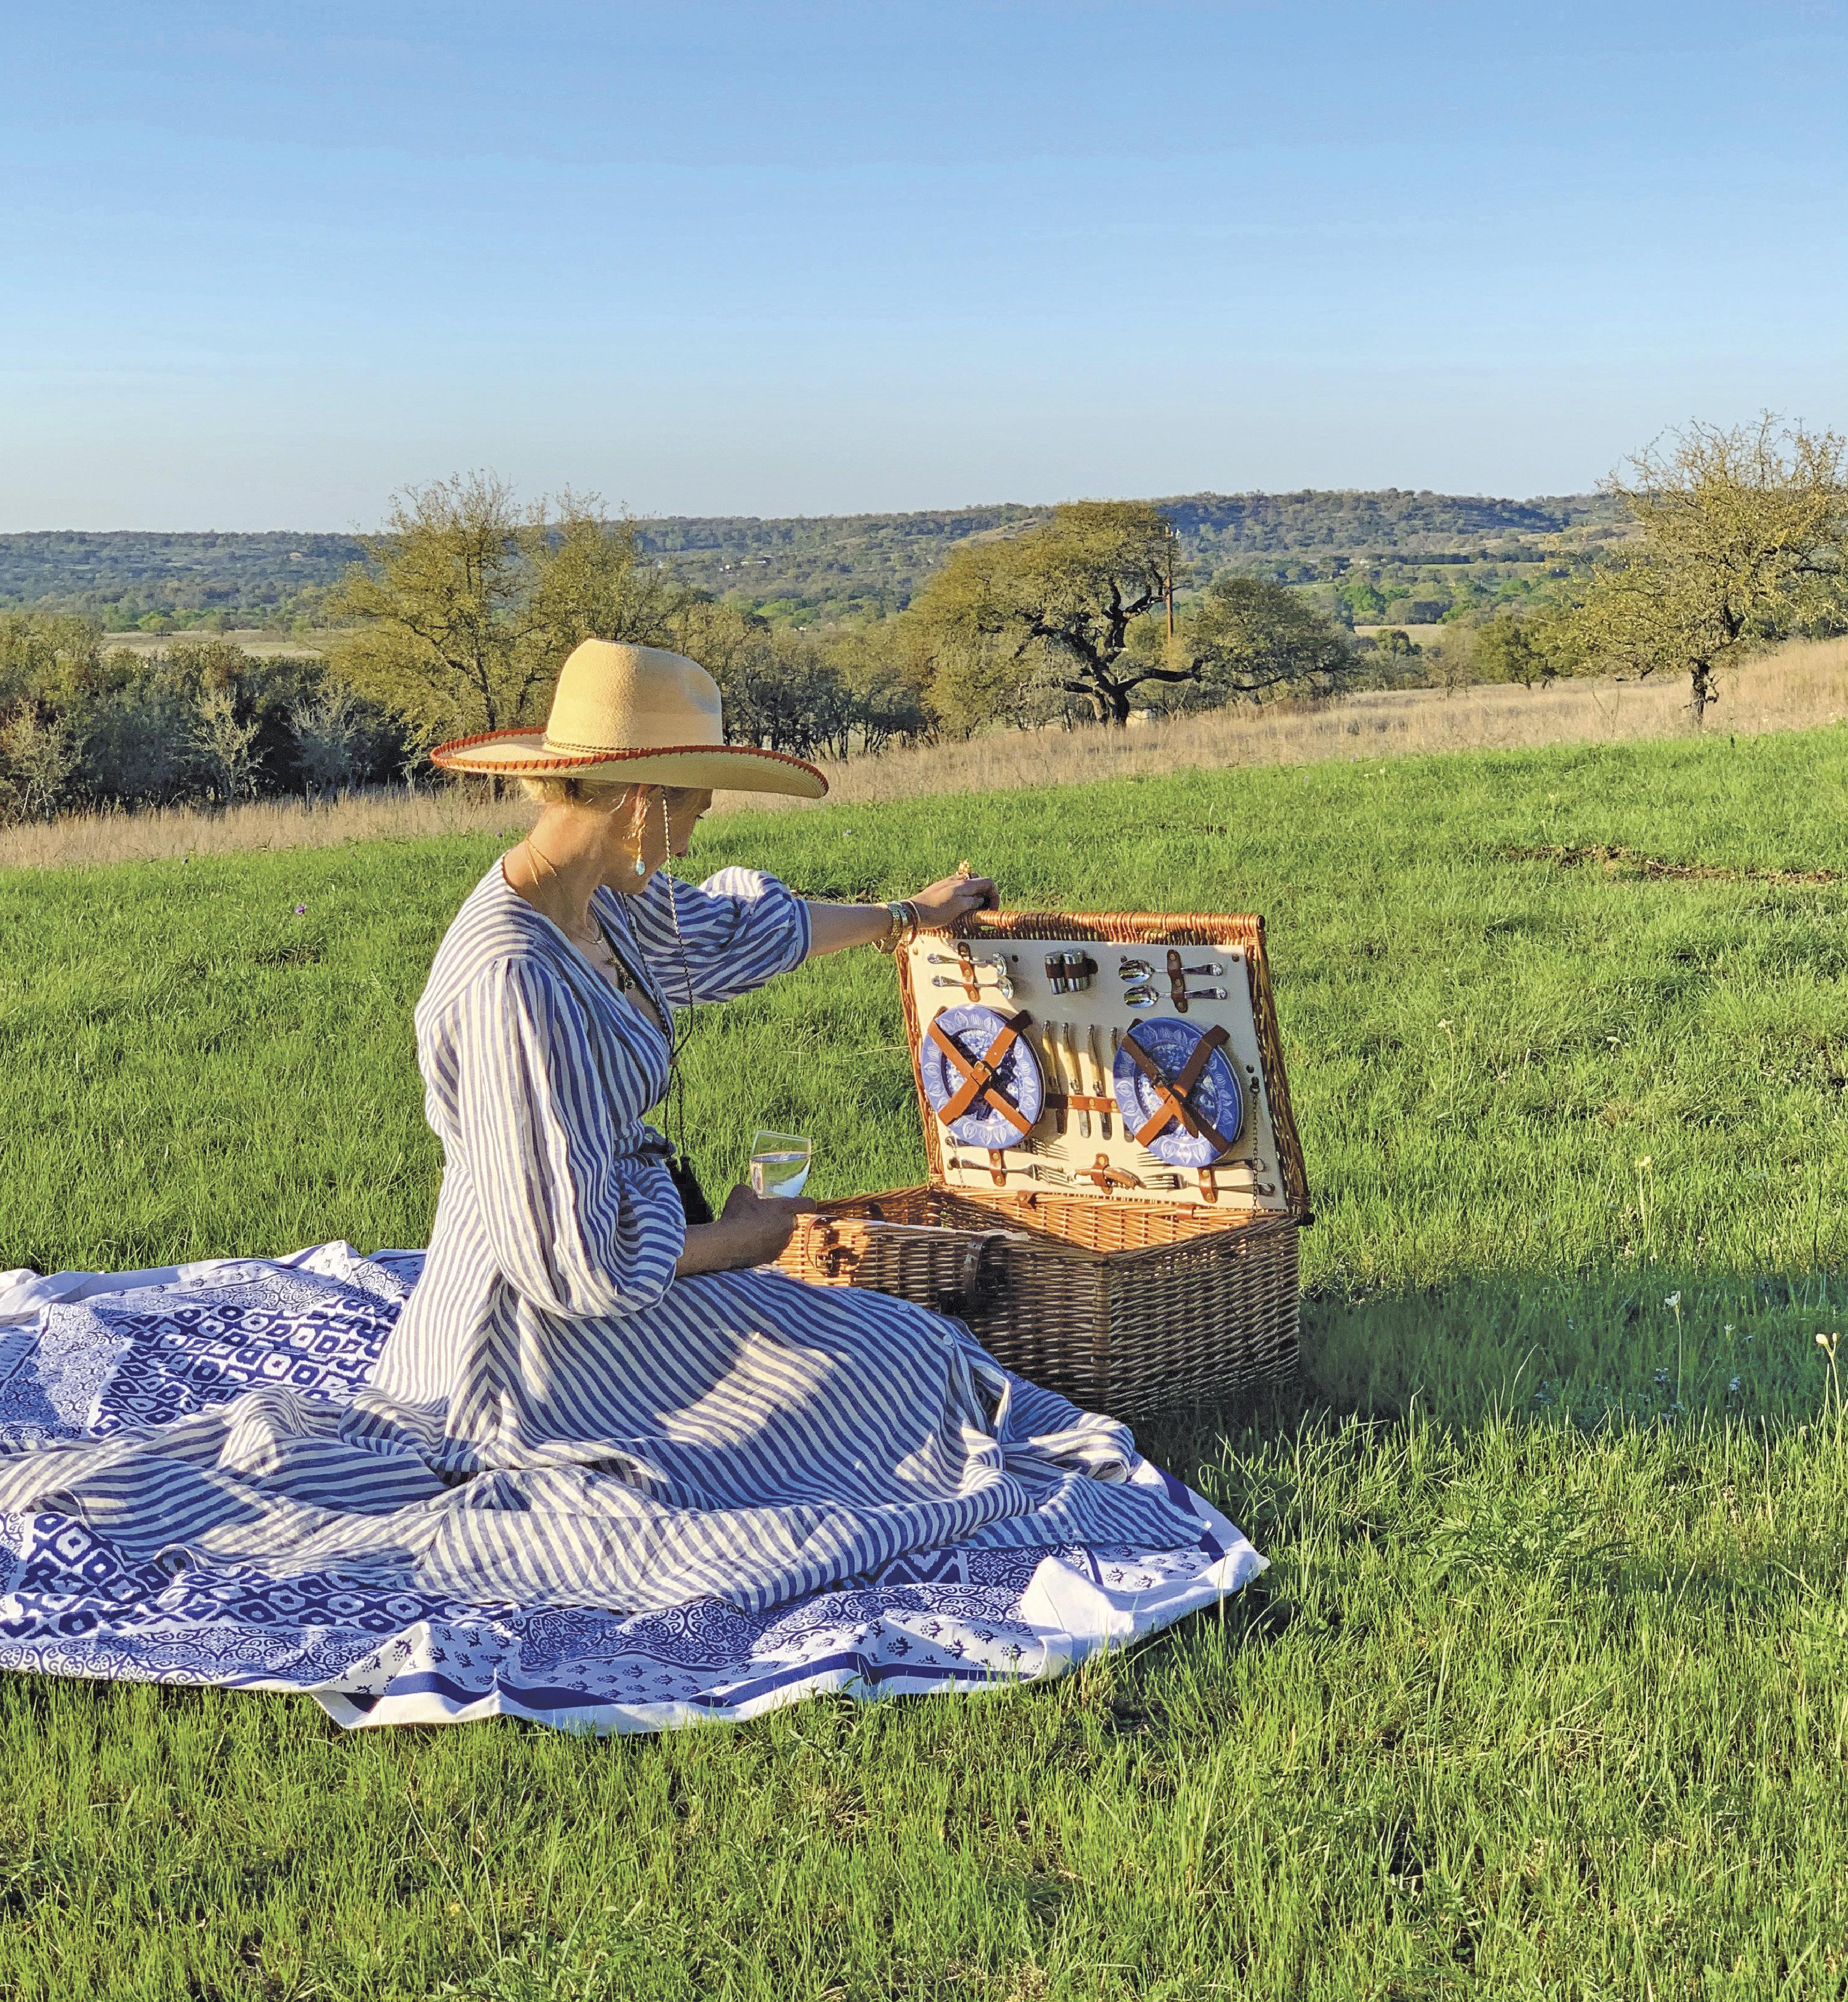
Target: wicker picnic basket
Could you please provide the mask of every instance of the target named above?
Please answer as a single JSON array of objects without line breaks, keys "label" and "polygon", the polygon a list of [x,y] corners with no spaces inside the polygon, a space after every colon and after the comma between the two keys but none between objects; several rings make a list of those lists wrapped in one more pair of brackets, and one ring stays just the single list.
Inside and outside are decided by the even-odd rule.
[{"label": "wicker picnic basket", "polygon": [[[1298,1233],[1310,1219],[1304,1163],[1290,1107],[1260,918],[1195,915],[1002,913],[984,915],[955,939],[926,934],[896,957],[929,1167],[928,1184],[825,1202],[799,1229],[779,1263],[793,1275],[813,1282],[870,1287],[961,1318],[1006,1365],[1090,1408],[1130,1419],[1229,1397],[1294,1372],[1298,1352]],[[1097,1062],[1072,1055],[1134,1029],[1104,950],[1086,959],[1096,991],[1040,994],[1041,955],[1085,954],[1086,947],[1160,948],[1173,974],[1173,1003],[1215,1038],[1242,1074],[1243,1120],[1218,1164],[1186,1173],[1166,1171],[1136,1141]],[[1000,977],[1020,983],[1037,1004],[1008,1024],[1033,1044],[1048,1083],[1042,1115],[1019,1148],[976,1151],[959,1146],[929,1099],[922,1056],[945,990],[972,1001]],[[1205,1003],[1187,988],[1180,947],[1215,950],[1214,973],[1244,973]],[[958,1059],[972,1093],[995,1074],[984,1064]],[[1168,1102],[1186,1120],[1185,1090]]]}]

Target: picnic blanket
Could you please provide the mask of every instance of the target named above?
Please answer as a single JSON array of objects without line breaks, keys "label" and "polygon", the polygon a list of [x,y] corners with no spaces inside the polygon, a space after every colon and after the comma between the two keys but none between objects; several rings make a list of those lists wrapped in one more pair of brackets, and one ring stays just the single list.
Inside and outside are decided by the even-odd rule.
[{"label": "picnic blanket", "polygon": [[[1128,1481],[1163,1497],[1198,1533],[1190,1543],[1156,1550],[1119,1543],[975,1544],[912,1551],[860,1575],[759,1606],[703,1595],[630,1613],[557,1603],[462,1599],[333,1561],[326,1570],[214,1561],[134,1526],[41,1507],[0,1515],[0,1668],[85,1676],[306,1693],[343,1725],[460,1721],[502,1714],[598,1732],[654,1732],[706,1718],[741,1718],[827,1691],[859,1697],[994,1689],[1057,1676],[1100,1649],[1124,1645],[1241,1589],[1264,1565],[1235,1526],[1172,1477],[1134,1456]],[[123,1275],[0,1275],[0,1468],[50,1446],[134,1436],[271,1388],[317,1406],[349,1407],[365,1391],[374,1365],[423,1269],[421,1251],[359,1252],[333,1243],[274,1261],[221,1260]],[[1024,1431],[1051,1434],[1076,1414],[1066,1400],[1015,1376],[1009,1394]]]}]

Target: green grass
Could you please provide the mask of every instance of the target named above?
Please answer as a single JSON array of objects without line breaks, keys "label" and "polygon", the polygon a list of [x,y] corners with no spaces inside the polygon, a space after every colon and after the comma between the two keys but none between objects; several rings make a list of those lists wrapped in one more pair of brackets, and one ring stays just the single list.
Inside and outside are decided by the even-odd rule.
[{"label": "green grass", "polygon": [[[1177,777],[1060,793],[723,821],[702,839],[696,866],[752,860],[817,895],[899,891],[968,856],[1001,876],[1011,903],[1264,910],[1319,1220],[1306,1238],[1304,1398],[1151,1439],[1244,1525],[1274,1568],[1229,1608],[1054,1687],[989,1699],[803,1707],[750,1726],[599,1742],[515,1727],[343,1737],[305,1700],[11,1679],[0,1683],[0,1993],[18,1996],[977,1997],[1838,1996],[1848,1992],[1848,1442],[1817,1334],[1844,1321],[1848,882],[1772,883],[1752,871],[1848,871],[1847,738],[1825,734]],[[439,1164],[421,1120],[408,1014],[444,922],[494,846],[459,841],[0,877],[0,1081],[7,1103],[0,1264],[121,1266],[346,1236],[364,1246],[423,1240]],[[856,954],[700,1021],[688,1055],[690,1121],[711,1180],[735,1172],[758,1123],[814,1133],[819,1193],[909,1180],[922,1162],[889,967]],[[1702,881],[1510,856],[1594,843],[1712,870]]]}]

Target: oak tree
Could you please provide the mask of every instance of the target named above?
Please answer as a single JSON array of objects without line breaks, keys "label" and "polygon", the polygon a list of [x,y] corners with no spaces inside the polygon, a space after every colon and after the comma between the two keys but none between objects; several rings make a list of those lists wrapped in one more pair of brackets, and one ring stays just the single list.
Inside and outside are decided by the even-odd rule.
[{"label": "oak tree", "polygon": [[1696,720],[1717,697],[1716,675],[1759,644],[1839,618],[1848,577],[1848,439],[1764,415],[1755,424],[1724,429],[1698,424],[1635,456],[1627,473],[1613,476],[1606,489],[1627,503],[1636,532],[1594,574],[1575,622],[1578,641],[1588,665],[1640,678],[1659,671],[1687,675]]},{"label": "oak tree", "polygon": [[1097,720],[1118,726],[1128,722],[1135,692],[1146,683],[1197,680],[1198,670],[1131,650],[1131,628],[1164,598],[1175,576],[1177,550],[1172,526],[1158,509],[1145,503],[1083,502],[1057,507],[1048,522],[1007,539],[965,541],[922,587],[906,616],[930,664],[932,699],[940,712],[968,725],[1017,713],[1035,683],[1082,698]]},{"label": "oak tree", "polygon": [[1186,618],[1170,657],[1186,666],[1206,689],[1223,696],[1254,695],[1272,690],[1305,694],[1327,692],[1351,676],[1357,665],[1351,644],[1341,628],[1296,592],[1271,580],[1233,572],[1215,578]]},{"label": "oak tree", "polygon": [[1476,660],[1484,680],[1517,684],[1530,688],[1537,682],[1543,687],[1550,685],[1558,671],[1553,657],[1537,644],[1533,624],[1512,609],[1503,607],[1476,629],[1473,642]]}]

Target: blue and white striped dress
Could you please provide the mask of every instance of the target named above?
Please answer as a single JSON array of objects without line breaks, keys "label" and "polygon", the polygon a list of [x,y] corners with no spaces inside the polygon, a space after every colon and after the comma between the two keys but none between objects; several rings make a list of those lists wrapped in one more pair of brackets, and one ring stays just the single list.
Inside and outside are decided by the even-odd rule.
[{"label": "blue and white striped dress", "polygon": [[[1191,1546],[1200,1521],[1163,1489],[1124,1482],[1133,1447],[1124,1428],[1010,1375],[959,1324],[870,1291],[807,1287],[770,1268],[675,1278],[685,1226],[660,1137],[644,1121],[668,1084],[668,1038],[506,883],[497,862],[465,901],[441,946],[416,1018],[428,1117],[445,1149],[445,1170],[426,1268],[366,1386],[340,1405],[267,1386],[169,1424],[60,1445],[0,1462],[0,1509],[57,1508],[93,1524],[128,1553],[192,1567],[349,1573],[473,1601],[647,1610],[713,1597],[751,1611],[867,1573],[904,1553],[954,1547]],[[747,992],[805,957],[810,939],[804,905],[769,877],[731,869],[696,889],[659,875],[635,897],[598,892],[598,915],[648,978],[658,1009]]]}]

